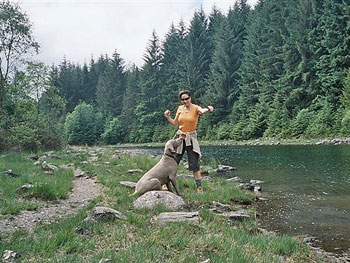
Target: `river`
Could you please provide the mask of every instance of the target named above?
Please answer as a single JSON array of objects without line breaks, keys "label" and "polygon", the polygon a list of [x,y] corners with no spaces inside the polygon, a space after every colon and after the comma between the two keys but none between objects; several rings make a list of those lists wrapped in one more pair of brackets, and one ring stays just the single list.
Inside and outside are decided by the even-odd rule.
[{"label": "river", "polygon": [[[247,182],[252,179],[256,179],[264,181],[262,194],[268,200],[258,202],[258,211],[261,216],[259,220],[260,224],[267,229],[276,231],[282,234],[297,235],[310,235],[316,238],[318,245],[327,251],[338,253],[349,252],[350,246],[350,145],[334,145],[330,146],[320,145],[279,145],[277,146],[212,146],[202,147],[202,165],[221,164],[233,166],[238,169],[231,176],[238,176]],[[157,155],[163,151],[159,148],[145,148],[144,150]]]}]

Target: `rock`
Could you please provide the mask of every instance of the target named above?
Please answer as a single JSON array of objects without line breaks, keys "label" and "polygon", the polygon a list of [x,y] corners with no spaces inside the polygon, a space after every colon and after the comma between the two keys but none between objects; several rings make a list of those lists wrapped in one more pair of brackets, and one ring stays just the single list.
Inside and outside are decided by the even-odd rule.
[{"label": "rock", "polygon": [[3,262],[10,262],[16,259],[20,258],[20,254],[11,250],[5,250],[3,256]]},{"label": "rock", "polygon": [[37,161],[33,163],[33,165],[38,166],[41,164],[40,161]]},{"label": "rock", "polygon": [[74,164],[73,163],[69,163],[67,164],[59,165],[59,168],[64,169],[68,169],[74,166]]},{"label": "rock", "polygon": [[97,263],[107,263],[112,262],[112,260],[108,258],[103,258]]},{"label": "rock", "polygon": [[234,167],[229,166],[225,165],[219,165],[217,169],[216,170],[217,173],[227,172],[231,172],[237,169]]},{"label": "rock", "polygon": [[230,178],[226,180],[227,182],[234,183],[239,182],[243,182],[243,180],[239,177],[235,176],[237,177]]},{"label": "rock", "polygon": [[250,184],[257,185],[263,184],[264,182],[265,181],[257,180],[250,180]]},{"label": "rock", "polygon": [[93,162],[97,162],[98,160],[98,156],[92,156],[91,158],[90,156],[90,161]]},{"label": "rock", "polygon": [[74,170],[74,175],[76,178],[85,176],[87,174],[85,172],[78,168]]},{"label": "rock", "polygon": [[136,187],[136,183],[135,182],[125,181],[121,181],[120,184],[130,188],[135,188]]},{"label": "rock", "polygon": [[118,154],[114,154],[112,157],[113,160],[119,160],[120,159],[120,155]]},{"label": "rock", "polygon": [[313,237],[309,236],[304,239],[306,243],[313,243],[315,240]]},{"label": "rock", "polygon": [[199,215],[199,214],[198,210],[197,212],[167,212],[159,214],[159,215],[152,218],[151,222],[159,224],[164,224],[170,222],[178,222],[189,221],[189,222],[198,224],[199,223],[201,219]]},{"label": "rock", "polygon": [[118,219],[126,219],[126,217],[120,212],[111,208],[107,207],[95,207],[84,220],[84,222],[92,223],[97,222],[104,221],[108,221]]},{"label": "rock", "polygon": [[262,187],[257,185],[255,185],[253,191],[256,192],[261,192],[262,191]]},{"label": "rock", "polygon": [[24,185],[23,185],[19,187],[16,189],[16,193],[22,193],[26,192],[31,189],[35,187],[34,186],[33,184],[26,184]]},{"label": "rock", "polygon": [[214,208],[210,210],[216,213],[221,213],[225,211],[231,211],[231,206],[226,204],[223,204],[219,202],[214,201],[213,203],[214,207]]},{"label": "rock", "polygon": [[31,154],[33,155],[29,155],[28,158],[32,160],[37,161],[39,160],[39,156],[35,155]]},{"label": "rock", "polygon": [[262,234],[268,236],[276,236],[277,234],[275,232],[266,230],[266,229],[259,227],[256,229]]},{"label": "rock", "polygon": [[89,162],[87,161],[82,161],[81,164],[89,164]]},{"label": "rock", "polygon": [[16,193],[18,193],[19,194],[28,192],[29,190],[35,187],[39,187],[44,185],[45,184],[47,183],[36,182],[38,183],[30,184],[26,184],[21,186],[16,189]]},{"label": "rock", "polygon": [[82,227],[79,227],[75,228],[75,233],[76,233],[80,235],[85,235],[89,234],[89,231],[87,230]]},{"label": "rock", "polygon": [[13,172],[10,168],[8,171],[5,171],[7,175],[11,176],[12,177],[19,177],[19,175],[14,173]]},{"label": "rock", "polygon": [[173,193],[166,191],[150,191],[141,196],[134,201],[134,207],[137,208],[144,208],[153,209],[158,205],[162,205],[169,209],[173,209],[176,210],[184,208],[186,204],[182,197],[178,196]]},{"label": "rock", "polygon": [[232,221],[242,221],[246,219],[249,219],[250,217],[247,212],[246,210],[240,209],[242,210],[227,212],[220,214],[219,215],[227,217]]},{"label": "rock", "polygon": [[143,173],[143,170],[139,169],[129,169],[128,172],[128,174],[141,173]]},{"label": "rock", "polygon": [[45,170],[50,171],[54,171],[58,170],[58,167],[55,166],[51,164],[48,164],[45,160],[42,164],[42,168]]},{"label": "rock", "polygon": [[211,183],[213,182],[213,179],[209,176],[204,176],[203,178],[202,176],[202,181],[208,182]]},{"label": "rock", "polygon": [[194,179],[194,176],[192,175],[180,174],[182,175],[178,175],[177,178],[186,179]]},{"label": "rock", "polygon": [[239,183],[239,188],[245,190],[255,191],[254,190],[254,185],[253,185],[249,183],[241,183],[240,185]]}]

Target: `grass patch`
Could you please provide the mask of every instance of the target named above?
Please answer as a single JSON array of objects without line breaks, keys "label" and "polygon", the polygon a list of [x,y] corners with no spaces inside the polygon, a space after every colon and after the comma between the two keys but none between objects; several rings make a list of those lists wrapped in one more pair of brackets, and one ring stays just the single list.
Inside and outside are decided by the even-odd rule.
[{"label": "grass patch", "polygon": [[[73,169],[60,169],[52,175],[46,175],[41,167],[42,166],[34,166],[33,161],[29,159],[28,154],[20,153],[10,153],[0,158],[0,214],[16,214],[23,210],[31,210],[36,209],[41,205],[34,199],[47,200],[54,200],[63,198],[67,198],[69,192],[73,187],[72,179],[73,179]],[[57,165],[64,162],[64,160],[60,160],[47,158],[47,162]],[[34,186],[26,191],[22,191],[18,190],[21,186],[27,184],[31,184]],[[7,170],[11,170],[19,177],[11,177],[5,173]]]},{"label": "grass patch", "polygon": [[[235,184],[227,184],[223,178],[214,178],[212,183],[203,182],[205,191],[201,194],[196,193],[194,179],[178,179],[179,188],[190,209],[198,209],[202,220],[197,226],[186,222],[173,223],[162,226],[150,224],[152,217],[167,210],[163,207],[158,207],[152,211],[134,209],[132,203],[138,196],[129,196],[134,190],[121,185],[120,181],[137,181],[143,173],[128,174],[128,169],[141,169],[146,172],[158,161],[154,158],[143,155],[135,155],[123,154],[117,159],[113,159],[114,151],[109,149],[90,148],[86,151],[98,151],[98,162],[82,164],[81,161],[90,159],[88,152],[62,160],[51,161],[56,164],[73,163],[89,173],[98,174],[98,179],[106,188],[103,198],[99,199],[86,208],[82,208],[78,214],[57,223],[40,227],[32,234],[21,231],[7,235],[0,235],[0,255],[8,248],[21,254],[20,262],[99,262],[101,258],[109,258],[113,262],[177,262],[196,263],[210,259],[210,262],[261,263],[280,262],[280,256],[288,257],[288,262],[323,262],[316,259],[308,261],[309,252],[305,244],[287,236],[276,237],[259,234],[254,220],[235,223],[210,211],[213,201],[231,205],[232,209],[240,207],[240,203],[252,202],[255,198],[250,192],[240,190]],[[83,221],[89,209],[98,204],[111,207],[123,213],[127,219],[98,223],[87,223]],[[43,177],[37,176],[42,179],[33,180],[34,176],[31,181],[44,183],[58,187],[54,182],[46,181],[50,177]],[[6,178],[2,175],[1,180],[13,180],[6,182],[26,181],[23,171],[20,178]],[[66,178],[69,183],[73,174],[67,173],[56,176]],[[3,211],[15,205],[8,203],[4,203]],[[10,186],[1,189],[2,193],[9,193]],[[32,173],[32,169],[37,169],[28,165],[28,174]],[[24,154],[19,160],[25,162],[26,158]],[[12,169],[3,164],[1,168]],[[55,192],[56,197],[65,197]],[[69,190],[69,184],[62,188]]]}]

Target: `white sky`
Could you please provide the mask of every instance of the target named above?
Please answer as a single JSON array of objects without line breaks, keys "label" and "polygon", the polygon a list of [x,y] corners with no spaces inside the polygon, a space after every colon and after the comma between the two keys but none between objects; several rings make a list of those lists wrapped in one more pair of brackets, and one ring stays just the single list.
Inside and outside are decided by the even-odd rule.
[{"label": "white sky", "polygon": [[[176,26],[182,18],[187,26],[195,11],[202,6],[206,14],[210,13],[214,4],[224,13],[234,4],[234,0],[201,1],[197,0],[186,1],[176,0],[121,0],[97,1],[85,0],[45,1],[19,0],[22,10],[26,12],[33,25],[34,36],[41,46],[39,55],[34,56],[34,60],[42,61],[49,65],[60,63],[64,57],[71,62],[82,64],[85,62],[89,63],[91,56],[97,59],[102,54],[112,55],[115,49],[128,64],[135,63],[138,67],[143,64],[142,58],[149,40],[153,31],[163,40],[173,21]],[[249,5],[253,5],[259,0],[248,0]]]}]

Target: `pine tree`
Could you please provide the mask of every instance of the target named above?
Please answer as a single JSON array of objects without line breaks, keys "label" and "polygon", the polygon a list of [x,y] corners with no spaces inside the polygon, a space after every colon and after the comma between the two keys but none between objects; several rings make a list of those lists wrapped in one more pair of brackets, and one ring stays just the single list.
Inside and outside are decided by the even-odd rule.
[{"label": "pine tree", "polygon": [[105,68],[104,72],[99,78],[97,88],[96,97],[98,109],[101,112],[105,118],[116,117],[121,114],[123,106],[122,104],[125,90],[126,88],[126,82],[124,68],[124,62],[120,55],[115,51],[112,59],[109,59],[109,64],[107,68]]},{"label": "pine tree", "polygon": [[194,98],[196,98],[196,103],[200,104],[201,100],[201,96],[205,95],[205,84],[207,80],[209,74],[211,59],[212,53],[211,55],[210,37],[207,29],[208,25],[207,19],[204,13],[203,9],[195,12],[194,16],[191,21],[189,31],[186,37],[186,56],[185,60],[186,66],[185,78],[186,82],[184,88],[191,90]]},{"label": "pine tree", "polygon": [[227,17],[221,24],[220,29],[216,32],[215,39],[215,49],[208,82],[208,90],[204,99],[206,104],[214,104],[216,109],[210,118],[212,123],[216,123],[227,120],[233,104],[238,98],[239,94],[238,83],[238,71],[241,65],[242,59],[242,52],[246,35],[247,20],[250,9],[245,0],[235,3],[234,9],[230,9]]}]

